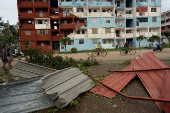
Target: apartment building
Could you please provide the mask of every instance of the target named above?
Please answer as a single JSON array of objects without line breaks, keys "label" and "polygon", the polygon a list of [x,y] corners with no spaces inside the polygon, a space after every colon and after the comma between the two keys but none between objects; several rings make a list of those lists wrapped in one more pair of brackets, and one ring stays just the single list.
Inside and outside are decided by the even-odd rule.
[{"label": "apartment building", "polygon": [[162,32],[169,31],[170,31],[170,10],[167,11],[162,13],[161,16],[161,28]]},{"label": "apartment building", "polygon": [[[95,48],[97,43],[101,42],[102,47],[108,49],[112,49],[116,47],[116,45],[123,46],[127,40],[132,47],[138,47],[138,43],[135,38],[142,35],[148,38],[153,35],[161,36],[161,0],[49,0],[18,0],[18,9],[20,32],[20,42],[22,43],[26,40],[30,40],[32,48],[41,48],[45,51],[51,51],[56,49],[60,49],[60,51],[64,51],[64,46],[59,44],[58,40],[65,36],[70,37],[72,42],[66,46],[67,51],[70,51],[72,47],[77,47],[79,51],[82,50],[87,50]],[[145,40],[141,42],[141,46],[149,46],[148,42]]]}]

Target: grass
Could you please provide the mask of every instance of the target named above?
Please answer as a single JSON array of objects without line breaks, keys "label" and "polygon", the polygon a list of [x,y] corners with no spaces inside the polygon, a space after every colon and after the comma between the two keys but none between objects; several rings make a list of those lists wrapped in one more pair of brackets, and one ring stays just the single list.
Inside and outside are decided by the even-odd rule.
[{"label": "grass", "polygon": [[[92,50],[88,50],[78,51],[75,53],[90,53],[97,50],[94,50],[96,49]],[[103,49],[108,52],[111,51],[121,51],[121,49]],[[58,54],[76,54],[71,52],[65,52],[67,53],[63,52],[58,52]],[[139,50],[146,49],[150,49],[148,48],[134,48],[134,50]]]}]

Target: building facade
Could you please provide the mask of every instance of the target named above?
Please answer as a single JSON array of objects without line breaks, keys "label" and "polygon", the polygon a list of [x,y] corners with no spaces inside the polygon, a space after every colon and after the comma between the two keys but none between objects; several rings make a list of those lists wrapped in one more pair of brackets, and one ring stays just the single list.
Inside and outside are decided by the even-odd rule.
[{"label": "building facade", "polygon": [[[162,13],[161,16],[161,28],[162,32],[169,31],[170,31],[170,10],[167,11]],[[167,37],[163,37],[163,42],[168,43],[169,43],[169,39]]]},{"label": "building facade", "polygon": [[[87,50],[95,48],[97,43],[100,42],[102,47],[107,49],[111,49],[115,48],[118,43],[119,47],[124,45],[125,41],[128,41],[130,46],[136,47],[140,46],[136,40],[136,37],[142,35],[148,38],[153,35],[161,36],[161,0],[18,0],[18,13],[19,17],[20,37],[20,43],[22,43],[26,40],[30,40],[32,48],[41,48],[45,51],[51,51],[59,48],[61,52],[65,50],[64,46],[60,45],[58,41],[65,36],[70,37],[72,42],[66,46],[67,51],[70,51],[72,47],[77,47],[78,50]],[[141,46],[149,46],[148,42],[145,40],[141,42]]]}]

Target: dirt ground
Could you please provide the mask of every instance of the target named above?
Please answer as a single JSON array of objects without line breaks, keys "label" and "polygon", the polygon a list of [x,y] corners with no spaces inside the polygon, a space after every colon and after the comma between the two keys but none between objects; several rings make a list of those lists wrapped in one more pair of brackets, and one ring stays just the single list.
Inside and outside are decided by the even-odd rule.
[{"label": "dirt ground", "polygon": [[[118,95],[112,99],[97,95],[94,94],[88,91],[85,93],[81,94],[78,98],[80,99],[78,103],[79,107],[78,109],[74,109],[73,107],[69,107],[69,106],[61,110],[56,112],[57,113],[163,113],[158,108],[154,102],[152,102],[137,100],[128,99],[119,95]],[[129,60],[140,54],[147,52],[151,52],[151,50],[138,50],[136,55],[131,55],[121,56],[119,52],[117,51],[112,52],[108,52],[108,55],[105,57],[99,56],[101,57],[96,57],[100,64],[95,66],[92,66],[88,68],[89,73],[99,79],[103,79],[105,77],[110,75],[111,73],[107,71],[111,69],[120,70],[128,66],[130,62]],[[149,97],[151,97],[150,96],[141,82],[138,77],[136,77],[121,91],[124,93],[128,95],[134,96]],[[162,60],[163,63],[170,67],[170,49],[164,49],[162,52],[158,51],[153,53],[158,57],[158,58]],[[88,57],[87,53],[79,53],[75,54],[59,54],[64,57],[66,56],[71,57],[72,57],[76,59],[87,59]],[[57,109],[54,107],[52,108],[34,112],[35,113],[54,113],[54,111],[50,111],[50,109]],[[0,62],[0,67],[2,64],[2,62]],[[57,55],[56,53],[55,56]],[[14,61],[13,64],[15,63]]]},{"label": "dirt ground", "polygon": [[[146,49],[140,50],[136,50],[136,55],[132,55],[128,54],[126,56],[122,56],[120,55],[120,51],[113,51],[107,52],[107,56],[106,57],[102,57],[102,56],[97,57],[96,56],[97,60],[101,61],[102,60],[106,61],[110,60],[119,61],[123,60],[122,61],[131,59],[138,55],[148,52],[152,52],[160,59],[170,59],[170,48],[166,48],[162,51],[157,51],[153,52],[152,50]],[[56,54],[53,56],[59,55],[63,57],[67,56],[68,57],[73,57],[74,59],[78,59],[83,58],[81,59],[86,59],[88,58],[88,54],[86,53],[77,53],[73,54]]]}]

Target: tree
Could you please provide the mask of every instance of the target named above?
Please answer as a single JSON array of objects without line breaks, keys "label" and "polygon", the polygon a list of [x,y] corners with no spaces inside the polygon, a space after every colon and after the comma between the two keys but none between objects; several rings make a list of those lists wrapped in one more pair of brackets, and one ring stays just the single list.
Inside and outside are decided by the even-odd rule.
[{"label": "tree", "polygon": [[139,49],[140,47],[140,42],[145,39],[147,38],[142,35],[136,38],[136,39],[139,43]]},{"label": "tree", "polygon": [[152,35],[148,40],[148,42],[155,42],[155,41],[159,42],[160,41],[160,37],[157,35]]},{"label": "tree", "polygon": [[27,41],[27,40],[23,43],[21,44],[26,46],[26,50],[28,46],[31,45],[30,41]]},{"label": "tree", "polygon": [[66,45],[71,42],[70,38],[69,37],[65,37],[59,40],[59,42],[63,45],[65,46],[65,53],[66,51]]},{"label": "tree", "polygon": [[169,39],[169,45],[170,43],[170,31],[164,31],[166,32],[162,32],[162,36],[163,35]]}]

